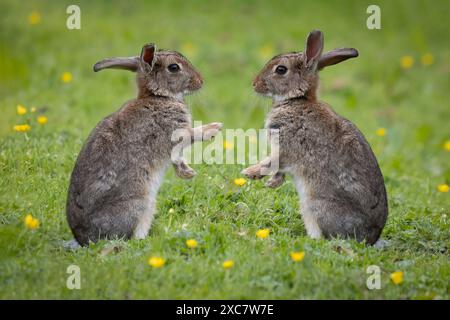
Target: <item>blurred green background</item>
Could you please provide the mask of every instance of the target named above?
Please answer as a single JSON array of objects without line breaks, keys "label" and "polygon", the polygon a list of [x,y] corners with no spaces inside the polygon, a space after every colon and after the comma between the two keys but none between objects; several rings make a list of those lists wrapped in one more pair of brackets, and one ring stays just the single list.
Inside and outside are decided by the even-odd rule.
[{"label": "blurred green background", "polygon": [[[368,1],[76,1],[26,1],[0,0],[0,298],[448,298],[449,261],[448,248],[450,235],[448,222],[450,169],[449,46],[448,38],[450,1],[376,1],[381,9],[381,30],[369,30],[366,25]],[[226,128],[261,128],[271,102],[252,92],[252,80],[267,60],[278,53],[303,50],[306,36],[314,28],[325,33],[325,50],[346,46],[358,48],[360,57],[322,71],[321,99],[331,104],[338,113],[354,122],[366,136],[376,154],[385,177],[390,203],[390,217],[382,237],[391,242],[387,249],[366,248],[353,242],[308,240],[298,212],[299,207],[294,187],[290,182],[278,190],[266,190],[261,182],[248,182],[241,188],[233,184],[242,166],[194,166],[199,173],[193,181],[181,181],[170,171],[158,197],[158,214],[148,240],[118,243],[123,250],[116,254],[101,254],[111,244],[103,243],[74,252],[64,250],[60,242],[72,238],[65,219],[65,200],[69,177],[81,145],[97,122],[136,95],[134,74],[113,70],[96,74],[91,69],[95,62],[106,57],[138,55],[144,43],[153,42],[160,47],[182,52],[204,76],[205,84],[200,92],[187,98],[194,120],[223,122]],[[81,266],[84,277],[82,290],[67,290],[65,269],[70,262]],[[371,264],[381,265],[383,275],[383,289],[373,291],[367,290],[365,268]],[[81,7],[81,30],[68,30],[66,7],[75,3]],[[163,269],[153,270],[145,261],[153,254],[163,256],[168,260]],[[32,232],[24,227],[23,219],[28,213],[40,220],[40,227]],[[197,238],[201,243],[200,250],[187,252],[184,243],[186,238]],[[405,273],[404,283],[395,286],[389,279],[390,273],[399,270]],[[254,232],[263,227],[271,228],[270,240],[255,240]],[[289,252],[293,250],[306,251],[305,260],[300,263],[290,261]],[[233,270],[222,270],[220,262],[228,258],[236,260]]]}]

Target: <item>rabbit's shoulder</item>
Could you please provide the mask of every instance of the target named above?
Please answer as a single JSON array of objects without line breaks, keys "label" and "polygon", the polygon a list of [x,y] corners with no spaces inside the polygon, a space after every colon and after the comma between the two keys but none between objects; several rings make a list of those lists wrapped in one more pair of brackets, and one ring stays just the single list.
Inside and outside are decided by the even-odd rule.
[{"label": "rabbit's shoulder", "polygon": [[280,104],[273,108],[268,117],[266,123],[266,127],[274,129],[278,129],[287,131],[292,130],[297,131],[301,129],[310,130],[322,130],[326,127],[337,127],[339,121],[338,117],[328,105],[316,102],[304,101],[300,99],[296,99],[294,100],[290,100]]},{"label": "rabbit's shoulder", "polygon": [[171,99],[162,97],[150,97],[152,98],[139,99],[131,101],[121,109],[118,116],[120,120],[126,123],[135,123],[133,124],[142,123],[155,122],[161,124],[172,126],[173,125],[190,123],[190,115],[189,110],[184,103],[175,99]]}]

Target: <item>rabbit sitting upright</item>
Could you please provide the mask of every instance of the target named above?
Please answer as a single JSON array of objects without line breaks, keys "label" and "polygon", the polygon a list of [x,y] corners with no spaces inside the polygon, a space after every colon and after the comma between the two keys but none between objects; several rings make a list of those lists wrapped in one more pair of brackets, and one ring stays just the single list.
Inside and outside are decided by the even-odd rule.
[{"label": "rabbit sitting upright", "polygon": [[179,178],[192,178],[195,174],[182,157],[182,152],[174,153],[172,149],[180,143],[171,136],[177,130],[182,130],[189,138],[184,140],[184,146],[193,142],[210,139],[221,129],[222,123],[213,123],[195,128],[191,128],[191,116],[184,100],[184,95],[200,89],[203,82],[201,76],[184,56],[174,51],[156,51],[154,44],[147,44],[143,48],[139,57],[105,59],[94,65],[94,71],[110,68],[130,70],[137,73],[138,97],[124,104],[122,108],[102,120],[94,129],[81,150],[71,176],[67,202],[67,219],[75,238],[80,245],[87,245],[100,239],[123,238],[144,238],[148,233],[154,215],[156,195],[167,167],[171,161]]},{"label": "rabbit sitting upright", "polygon": [[[336,49],[322,55],[323,43],[323,33],[317,30],[310,33],[307,39],[305,51],[278,55],[269,61],[255,79],[253,85],[256,92],[273,98],[273,105],[266,121],[266,127],[272,137],[275,152],[268,158],[244,170],[243,174],[252,179],[258,179],[270,173],[268,168],[278,165],[278,169],[268,181],[266,185],[270,187],[277,187],[283,183],[285,173],[292,175],[300,198],[302,215],[308,235],[313,238],[350,237],[373,245],[380,236],[388,215],[387,199],[383,177],[376,159],[366,139],[354,124],[338,115],[326,104],[317,100],[318,70],[359,55],[353,48]],[[273,137],[276,132],[279,143],[275,143]]]}]

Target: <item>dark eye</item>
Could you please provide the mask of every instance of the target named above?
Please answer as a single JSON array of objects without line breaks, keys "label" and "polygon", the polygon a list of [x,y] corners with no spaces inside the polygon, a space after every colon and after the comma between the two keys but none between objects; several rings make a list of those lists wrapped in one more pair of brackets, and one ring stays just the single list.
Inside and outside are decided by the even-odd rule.
[{"label": "dark eye", "polygon": [[173,73],[177,72],[181,69],[180,68],[178,64],[171,64],[168,66],[168,70]]},{"label": "dark eye", "polygon": [[287,70],[288,70],[287,67],[283,66],[284,65],[280,65],[276,67],[275,72],[280,75],[282,75],[286,74]]}]

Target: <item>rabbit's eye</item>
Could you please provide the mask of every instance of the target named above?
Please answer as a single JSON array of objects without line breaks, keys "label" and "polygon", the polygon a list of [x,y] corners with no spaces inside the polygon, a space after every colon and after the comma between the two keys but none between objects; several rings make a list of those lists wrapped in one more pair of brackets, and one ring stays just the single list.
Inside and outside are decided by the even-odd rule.
[{"label": "rabbit's eye", "polygon": [[168,70],[173,73],[177,72],[181,69],[180,68],[178,64],[171,64],[168,66]]},{"label": "rabbit's eye", "polygon": [[276,67],[275,72],[280,75],[282,75],[286,74],[287,70],[288,70],[287,67],[283,66],[284,65],[280,65]]}]

